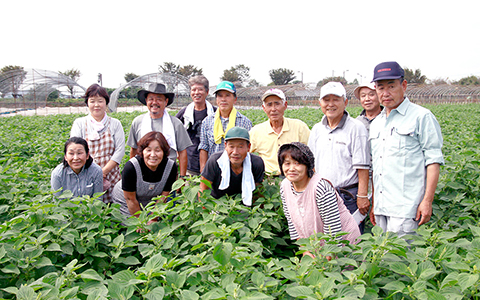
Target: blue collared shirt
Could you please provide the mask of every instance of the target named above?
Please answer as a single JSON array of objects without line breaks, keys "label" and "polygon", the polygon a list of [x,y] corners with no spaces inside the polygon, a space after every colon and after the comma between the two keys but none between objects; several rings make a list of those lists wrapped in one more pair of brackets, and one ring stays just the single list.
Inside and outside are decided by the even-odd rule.
[{"label": "blue collared shirt", "polygon": [[[77,197],[85,195],[92,197],[95,193],[99,193],[103,192],[103,175],[101,167],[96,164],[93,161],[89,168],[83,168],[79,174],[76,174],[69,166],[65,167],[61,164],[56,167],[52,172],[51,177],[51,186],[53,191],[62,188],[62,190],[54,194],[58,196],[68,189],[72,192],[74,197]],[[102,196],[97,199],[102,199]]]},{"label": "blue collared shirt", "polygon": [[[209,157],[214,153],[222,151],[225,149],[224,141],[223,137],[220,144],[216,144],[215,142],[213,133],[214,129],[214,121],[215,115],[212,115],[205,118],[202,123],[200,135],[200,143],[198,147],[198,151],[202,149],[208,152]],[[248,132],[252,127],[252,122],[248,118],[237,111],[235,122],[235,126],[245,128]],[[223,130],[226,130],[229,120],[229,119],[220,118],[222,123]]]},{"label": "blue collared shirt", "polygon": [[425,192],[426,182],[426,167],[432,163],[444,164],[442,150],[443,140],[440,127],[434,115],[427,109],[410,102],[406,97],[403,102],[387,116],[385,108],[375,119],[371,124],[369,138],[371,146],[373,163],[374,209],[375,215],[393,216],[407,218],[414,218],[419,204],[422,200]]}]

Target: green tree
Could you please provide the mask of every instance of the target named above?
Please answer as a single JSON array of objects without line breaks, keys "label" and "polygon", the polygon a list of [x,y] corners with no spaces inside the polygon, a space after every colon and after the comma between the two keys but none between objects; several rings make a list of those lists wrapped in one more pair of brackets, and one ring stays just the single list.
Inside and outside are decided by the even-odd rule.
[{"label": "green tree", "polygon": [[327,83],[332,81],[337,82],[339,82],[343,84],[344,86],[347,85],[347,80],[342,76],[337,76],[333,77],[327,77],[317,83],[317,87],[321,87]]},{"label": "green tree", "polygon": [[471,76],[465,77],[460,79],[456,84],[465,85],[480,85],[480,78],[476,76],[472,75]]},{"label": "green tree", "polygon": [[18,95],[19,89],[26,77],[27,72],[20,66],[16,66],[11,65],[3,67],[0,71],[0,92],[3,98],[7,93],[11,93],[15,100],[17,99]]},{"label": "green tree", "polygon": [[[63,72],[59,71],[59,73],[70,78],[74,81],[76,82],[80,77],[81,76],[81,72],[77,69],[73,68]],[[71,84],[67,84],[67,88],[71,95],[72,100],[74,97],[74,93],[75,85]]]},{"label": "green tree", "polygon": [[273,69],[269,71],[269,73],[270,77],[275,85],[286,85],[291,83],[295,78],[295,72],[291,70],[284,68],[281,68],[277,69]]},{"label": "green tree", "polygon": [[134,73],[126,73],[124,76],[124,78],[127,83],[139,77],[139,76]]},{"label": "green tree", "polygon": [[411,83],[424,84],[427,79],[427,77],[426,76],[421,74],[421,70],[419,69],[417,69],[415,70],[404,67],[405,75],[405,80],[409,83]]},{"label": "green tree", "polygon": [[193,77],[193,76],[202,75],[203,73],[203,72],[202,68],[198,68],[192,65],[181,66],[178,72],[181,75],[187,78],[187,79]]},{"label": "green tree", "polygon": [[177,74],[179,73],[180,65],[177,65],[171,62],[164,62],[164,64],[163,65],[159,65],[159,72],[162,73],[168,73]]},{"label": "green tree", "polygon": [[220,79],[224,81],[237,82],[241,84],[245,83],[249,81],[250,77],[249,71],[250,71],[249,67],[246,66],[242,64],[241,64],[234,66],[229,69],[224,70],[223,75]]}]

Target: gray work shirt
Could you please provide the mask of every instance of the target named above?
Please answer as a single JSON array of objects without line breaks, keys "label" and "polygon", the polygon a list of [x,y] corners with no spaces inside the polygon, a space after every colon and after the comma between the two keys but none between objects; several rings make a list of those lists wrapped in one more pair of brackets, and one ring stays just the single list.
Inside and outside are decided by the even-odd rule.
[{"label": "gray work shirt", "polygon": [[[93,161],[89,168],[83,168],[81,172],[77,174],[68,166],[64,167],[63,163],[59,165],[52,171],[51,178],[51,186],[53,191],[62,188],[62,190],[54,194],[57,196],[61,195],[63,191],[69,190],[72,192],[74,197],[79,197],[85,195],[92,197],[95,193],[99,193],[103,192],[103,175],[101,167],[96,164]],[[99,197],[100,201],[103,197],[103,196]]]}]

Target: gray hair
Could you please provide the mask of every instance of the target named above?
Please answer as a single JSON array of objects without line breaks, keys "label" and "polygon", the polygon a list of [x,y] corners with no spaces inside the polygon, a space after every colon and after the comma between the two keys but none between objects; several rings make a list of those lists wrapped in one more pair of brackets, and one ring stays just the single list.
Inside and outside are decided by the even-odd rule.
[{"label": "gray hair", "polygon": [[207,78],[203,75],[196,75],[198,76],[191,77],[188,82],[190,87],[196,84],[199,84],[204,86],[206,91],[209,91],[209,82]]}]

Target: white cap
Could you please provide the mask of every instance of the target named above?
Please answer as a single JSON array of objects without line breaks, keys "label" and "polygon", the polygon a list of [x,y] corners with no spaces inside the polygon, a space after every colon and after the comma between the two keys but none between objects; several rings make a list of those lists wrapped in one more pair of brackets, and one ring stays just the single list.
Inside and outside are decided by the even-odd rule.
[{"label": "white cap", "polygon": [[346,99],[346,91],[343,85],[339,82],[329,82],[323,86],[322,87],[320,93],[320,100],[324,98],[326,96],[332,94],[343,98]]},{"label": "white cap", "polygon": [[262,102],[269,96],[276,96],[280,98],[284,103],[286,100],[285,94],[281,90],[276,88],[272,88],[272,89],[267,90],[262,96],[261,98]]},{"label": "white cap", "polygon": [[369,83],[363,85],[359,85],[359,86],[355,88],[354,93],[355,97],[360,100],[360,96],[359,95],[360,89],[361,89],[365,87],[370,89],[374,91],[375,91],[375,86],[373,82]]}]

